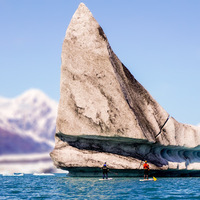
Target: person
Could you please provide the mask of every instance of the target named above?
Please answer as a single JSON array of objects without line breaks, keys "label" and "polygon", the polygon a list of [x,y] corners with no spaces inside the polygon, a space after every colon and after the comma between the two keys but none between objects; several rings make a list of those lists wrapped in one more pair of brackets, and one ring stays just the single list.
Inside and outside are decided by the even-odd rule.
[{"label": "person", "polygon": [[146,160],[144,164],[143,163],[144,175],[144,179],[148,179],[149,166]]},{"label": "person", "polygon": [[108,179],[108,173],[109,169],[106,164],[106,163],[106,161],[102,167],[103,173],[103,179],[104,179],[106,175],[106,179]]}]

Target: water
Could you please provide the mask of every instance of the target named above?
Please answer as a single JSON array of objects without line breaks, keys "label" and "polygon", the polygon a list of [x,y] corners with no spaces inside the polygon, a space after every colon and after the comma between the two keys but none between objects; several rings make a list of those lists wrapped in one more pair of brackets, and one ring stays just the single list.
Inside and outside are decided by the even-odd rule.
[{"label": "water", "polygon": [[157,200],[162,199],[171,199],[169,200],[178,199],[200,199],[200,195],[199,191],[200,185],[200,178],[160,178],[155,182],[140,182],[138,178],[114,178],[108,181],[101,181],[97,178],[71,178],[66,176],[66,174],[56,174],[53,176],[37,176],[29,175],[25,174],[24,176],[0,176],[0,199],[7,199],[11,200],[24,199],[50,199],[54,200],[71,199],[92,199],[99,200],[97,199],[121,200],[125,200],[140,199],[138,200],[155,199]]}]

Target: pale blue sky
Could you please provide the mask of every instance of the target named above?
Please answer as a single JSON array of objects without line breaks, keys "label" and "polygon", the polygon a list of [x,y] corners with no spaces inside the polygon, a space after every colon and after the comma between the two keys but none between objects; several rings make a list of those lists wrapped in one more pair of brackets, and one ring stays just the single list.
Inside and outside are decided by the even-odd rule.
[{"label": "pale blue sky", "polygon": [[31,88],[37,88],[42,90],[50,97],[59,102],[60,76],[61,56],[62,44],[67,27],[72,17],[80,2],[85,3],[104,30],[114,51],[120,59],[136,78],[151,94],[169,114],[180,122],[196,125],[200,122],[200,93],[199,89],[200,83],[200,0],[81,0],[4,0],[0,0],[0,96],[11,98],[16,96]]}]

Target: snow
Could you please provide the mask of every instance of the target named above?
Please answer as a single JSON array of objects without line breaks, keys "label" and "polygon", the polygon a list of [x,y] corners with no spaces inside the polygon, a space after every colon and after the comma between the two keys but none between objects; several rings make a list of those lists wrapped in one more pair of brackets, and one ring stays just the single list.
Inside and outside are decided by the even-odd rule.
[{"label": "snow", "polygon": [[0,156],[0,162],[11,161],[15,161],[24,160],[28,161],[36,159],[41,159],[50,158],[50,157],[49,153],[35,153],[33,154],[17,154],[19,155],[14,154],[8,155],[4,155]]},{"label": "snow", "polygon": [[50,161],[48,162],[42,162],[28,163],[10,164],[1,164],[0,167],[0,172],[1,174],[24,173],[34,173],[36,172],[41,173],[46,171],[47,170],[55,169],[55,171],[56,171],[55,167],[54,167],[52,162]]},{"label": "snow", "polygon": [[49,153],[39,153],[37,154],[33,154],[7,155],[0,156],[0,174],[7,175],[11,175],[15,173],[23,173],[27,174],[34,173],[43,173],[49,171],[50,171],[53,173],[66,173],[68,172],[60,169],[56,169],[51,160],[50,157]]},{"label": "snow", "polygon": [[0,97],[0,128],[1,128],[12,133],[18,134],[23,137],[28,136],[38,142],[45,142],[51,145],[54,145],[54,138],[56,122],[56,119],[58,103],[51,99],[45,94],[41,91],[37,89],[31,89],[18,96],[15,98],[11,99]]}]

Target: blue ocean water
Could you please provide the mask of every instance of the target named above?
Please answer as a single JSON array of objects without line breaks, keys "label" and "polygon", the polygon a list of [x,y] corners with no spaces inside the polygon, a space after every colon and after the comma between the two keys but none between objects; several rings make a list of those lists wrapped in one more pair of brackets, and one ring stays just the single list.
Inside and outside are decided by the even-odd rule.
[{"label": "blue ocean water", "polygon": [[103,199],[115,200],[117,199],[121,200],[132,199],[144,200],[149,199],[154,199],[158,200],[162,199],[183,199],[200,199],[200,178],[158,178],[157,181],[147,182],[140,182],[138,178],[113,178],[112,180],[104,181],[100,181],[99,178],[81,178],[67,177],[66,174],[56,174],[53,176],[35,176],[30,174],[26,174],[22,176],[0,176],[0,199],[7,199],[11,200],[24,199],[50,199],[54,200],[71,199],[96,199],[94,200]]}]

